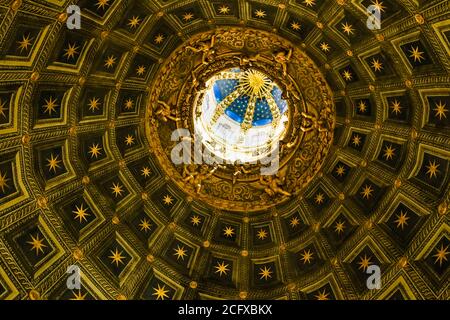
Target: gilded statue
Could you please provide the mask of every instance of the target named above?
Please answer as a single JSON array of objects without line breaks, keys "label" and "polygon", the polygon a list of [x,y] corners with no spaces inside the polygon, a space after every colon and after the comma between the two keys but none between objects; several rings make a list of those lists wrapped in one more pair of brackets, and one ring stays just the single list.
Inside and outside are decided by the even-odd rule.
[{"label": "gilded statue", "polygon": [[189,183],[195,188],[197,194],[201,192],[203,181],[204,181],[210,178],[218,168],[216,165],[211,171],[207,165],[202,165],[200,166],[200,170],[197,170],[196,166],[191,164],[192,165],[185,165],[183,170],[183,174],[182,174],[184,182]]},{"label": "gilded statue", "polygon": [[248,169],[249,166],[245,164],[241,165],[238,165],[236,161],[235,166],[235,170],[233,174],[233,186],[237,181],[238,177],[243,174],[247,174],[251,173],[251,170]]},{"label": "gilded statue", "polygon": [[172,113],[171,108],[166,102],[158,100],[158,106],[156,110],[155,115],[160,117],[164,122],[167,122],[169,120],[175,121],[179,121],[181,119],[173,115],[173,111]]},{"label": "gilded statue", "polygon": [[290,197],[291,195],[292,194],[286,191],[281,188],[285,183],[286,177],[285,178],[285,173],[280,173],[279,171],[279,173],[275,175],[265,176],[261,175],[260,178],[260,184],[265,187],[264,191],[270,196],[272,197],[276,195],[277,194],[279,194]]},{"label": "gilded statue", "polygon": [[214,34],[211,38],[210,43],[206,42],[200,42],[198,46],[196,47],[190,46],[186,46],[186,49],[188,49],[196,53],[202,52],[202,64],[207,65],[214,60],[215,48],[214,50],[215,41],[216,39]]},{"label": "gilded statue", "polygon": [[288,52],[287,54],[285,51],[280,51],[274,54],[273,55],[273,59],[280,65],[281,65],[283,71],[283,75],[286,76],[287,74],[287,65],[289,62],[293,52],[291,47]]},{"label": "gilded statue", "polygon": [[316,116],[307,114],[307,113],[302,112],[301,129],[304,132],[309,132],[314,130],[318,130],[318,132],[324,132],[328,131],[328,128],[327,128],[322,120],[318,120]]}]

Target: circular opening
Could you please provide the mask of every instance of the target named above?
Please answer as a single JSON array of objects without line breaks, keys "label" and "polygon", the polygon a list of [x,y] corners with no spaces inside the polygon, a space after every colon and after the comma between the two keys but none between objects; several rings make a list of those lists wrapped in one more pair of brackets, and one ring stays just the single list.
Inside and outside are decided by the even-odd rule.
[{"label": "circular opening", "polygon": [[261,71],[253,69],[242,70],[238,68],[234,68],[218,73],[207,81],[205,94],[197,106],[194,116],[195,133],[209,152],[229,163],[248,163],[255,162],[269,155],[278,148],[278,143],[284,136],[287,127],[288,117],[288,103],[282,98],[282,91],[279,87],[271,78]]}]

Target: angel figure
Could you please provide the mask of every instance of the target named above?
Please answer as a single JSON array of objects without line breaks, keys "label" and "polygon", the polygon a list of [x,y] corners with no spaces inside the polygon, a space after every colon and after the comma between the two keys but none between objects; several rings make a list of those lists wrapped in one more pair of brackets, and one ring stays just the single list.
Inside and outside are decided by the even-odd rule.
[{"label": "angel figure", "polygon": [[291,47],[286,55],[286,52],[284,51],[280,51],[275,54],[273,54],[273,58],[275,61],[276,62],[282,66],[283,71],[283,75],[286,76],[287,74],[287,65],[289,62],[293,52]]},{"label": "angel figure", "polygon": [[317,120],[317,117],[302,112],[301,129],[304,132],[309,132],[314,130],[318,130],[320,132],[324,132],[328,131],[328,129],[324,127],[324,125],[322,120]]},{"label": "angel figure", "polygon": [[261,175],[260,178],[260,184],[266,187],[265,188],[264,190],[268,195],[272,197],[276,195],[277,194],[279,194],[290,197],[291,195],[292,194],[282,189],[281,186],[285,184],[285,175],[280,175],[278,174],[274,176],[265,176]]},{"label": "angel figure", "polygon": [[155,115],[160,117],[164,122],[167,122],[169,120],[175,121],[179,121],[181,119],[176,117],[172,114],[171,108],[166,102],[162,101],[158,101],[158,106],[156,110]]},{"label": "angel figure", "polygon": [[213,60],[213,56],[215,53],[214,47],[216,38],[214,34],[211,38],[211,39],[210,43],[204,42],[200,42],[198,46],[199,47],[186,46],[186,49],[188,49],[196,53],[202,52],[202,63],[206,65]]},{"label": "angel figure", "polygon": [[209,179],[214,173],[218,168],[217,166],[211,170],[210,171],[208,166],[203,164],[197,172],[195,165],[188,165],[190,166],[185,166],[183,172],[184,182],[185,182],[189,183],[195,187],[196,193],[200,193],[202,187],[203,181]]},{"label": "angel figure", "polygon": [[251,173],[251,170],[248,170],[248,165],[238,165],[237,160],[235,163],[235,171],[233,174],[233,185],[237,182],[238,176],[239,176],[243,174],[247,174]]}]

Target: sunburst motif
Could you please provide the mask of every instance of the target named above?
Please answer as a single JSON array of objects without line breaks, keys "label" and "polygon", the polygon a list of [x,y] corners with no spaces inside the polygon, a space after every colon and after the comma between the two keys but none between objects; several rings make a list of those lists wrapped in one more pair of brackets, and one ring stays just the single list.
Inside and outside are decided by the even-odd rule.
[{"label": "sunburst motif", "polygon": [[63,161],[58,159],[59,157],[59,155],[54,156],[52,152],[49,159],[48,157],[46,160],[47,161],[47,165],[49,172],[53,171],[55,174],[57,169],[61,168],[61,166],[59,164]]},{"label": "sunburst motif", "polygon": [[438,118],[440,119],[438,120],[442,120],[443,118],[447,118],[446,113],[450,110],[446,109],[446,104],[445,104],[441,101],[438,102],[440,103],[435,103],[435,108],[432,110],[435,111],[435,117]]},{"label": "sunburst motif", "polygon": [[446,256],[450,253],[448,250],[449,249],[449,245],[447,245],[444,249],[444,247],[442,243],[440,249],[438,249],[436,254],[432,256],[436,258],[435,262],[434,262],[435,264],[439,262],[439,265],[442,267],[443,262],[448,260]]},{"label": "sunburst motif", "polygon": [[164,284],[162,287],[158,284],[157,283],[157,288],[153,288],[154,292],[154,293],[151,295],[156,296],[156,300],[165,300],[163,299],[168,298],[170,297],[166,294],[169,293],[169,290],[166,290]]},{"label": "sunburst motif", "polygon": [[128,24],[127,25],[131,28],[135,28],[140,24],[141,20],[139,17],[140,16],[133,16],[132,18],[128,20]]},{"label": "sunburst motif", "polygon": [[369,199],[373,196],[374,189],[373,188],[371,185],[367,185],[367,184],[361,189],[363,190],[359,193],[363,196],[363,198],[368,200]]},{"label": "sunburst motif", "polygon": [[384,151],[383,149],[383,157],[387,160],[393,160],[395,156],[395,153],[396,149],[391,145],[387,146],[386,144]]},{"label": "sunburst motif", "polygon": [[228,269],[229,265],[230,264],[225,264],[225,263],[223,260],[221,263],[217,262],[217,264],[214,268],[216,269],[215,273],[218,273],[220,277],[223,275],[227,275],[227,272],[231,269]]},{"label": "sunburst motif", "polygon": [[110,5],[109,2],[111,0],[98,0],[96,4],[97,8],[97,9],[101,9],[104,10]]},{"label": "sunburst motif", "polygon": [[31,240],[26,243],[31,245],[31,249],[29,250],[36,250],[36,255],[39,255],[40,253],[44,253],[44,248],[47,247],[43,242],[44,242],[44,239],[40,239],[39,234],[37,234],[35,238],[32,234],[31,236],[30,234]]},{"label": "sunburst motif", "polygon": [[171,205],[172,205],[174,199],[169,195],[165,195],[163,198],[163,203],[168,206]]},{"label": "sunburst motif", "polygon": [[266,17],[267,15],[265,11],[261,9],[259,9],[255,11],[255,15],[257,18],[261,18],[261,19]]},{"label": "sunburst motif", "polygon": [[18,49],[19,48],[21,53],[24,51],[22,50],[28,51],[29,47],[31,47],[33,38],[32,38],[29,33],[27,36],[23,35],[21,41],[17,41],[17,42],[19,45]]},{"label": "sunburst motif", "polygon": [[69,43],[67,48],[64,49],[65,52],[63,56],[68,60],[75,58],[75,56],[79,54],[79,53],[77,50],[80,48],[75,45],[77,44],[73,44],[73,45]]},{"label": "sunburst motif", "polygon": [[431,161],[430,159],[428,162],[428,165],[426,165],[427,172],[425,173],[430,176],[429,177],[430,179],[435,178],[437,178],[437,175],[440,171],[438,169],[440,166],[440,164],[437,164],[435,160]]},{"label": "sunburst motif", "polygon": [[267,281],[268,279],[272,278],[272,274],[273,272],[270,267],[264,266],[264,267],[259,269],[260,271],[259,275],[261,276],[260,279],[263,279]]},{"label": "sunburst motif", "polygon": [[367,257],[365,254],[364,257],[360,257],[360,261],[358,262],[359,266],[359,269],[361,269],[365,272],[370,265],[372,264],[371,259],[371,257]]},{"label": "sunburst motif", "polygon": [[151,228],[152,224],[145,218],[144,218],[140,220],[140,225],[139,223],[140,230],[146,232],[151,230]]},{"label": "sunburst motif", "polygon": [[101,153],[102,148],[98,145],[100,145],[99,143],[95,144],[94,142],[91,147],[90,145],[89,148],[88,154],[92,155],[91,156],[91,159],[95,157],[97,159],[100,154],[101,156],[102,152]]},{"label": "sunburst motif", "polygon": [[85,300],[85,299],[87,295],[87,293],[83,294],[81,293],[81,289],[80,291],[79,289],[77,294],[75,291],[72,291],[73,297],[69,299],[71,300],[78,301]]},{"label": "sunburst motif", "polygon": [[120,196],[122,196],[122,194],[124,191],[123,186],[118,183],[114,183],[113,181],[113,186],[109,189],[111,189],[113,194],[116,198]]},{"label": "sunburst motif", "polygon": [[272,83],[269,78],[260,72],[252,69],[247,71],[246,71],[240,79],[239,87],[243,89],[244,93],[250,96],[256,96],[260,98],[266,95],[269,95],[273,87]]},{"label": "sunburst motif", "polygon": [[406,212],[401,211],[399,215],[396,215],[397,219],[397,220],[393,221],[398,225],[395,227],[400,228],[400,226],[402,230],[405,228],[403,227],[408,225],[407,220],[411,219],[408,217]]},{"label": "sunburst motif", "polygon": [[371,1],[372,4],[378,12],[385,12],[386,7],[383,2],[378,0],[373,0],[375,1]]},{"label": "sunburst motif", "polygon": [[177,248],[172,249],[176,252],[172,255],[176,256],[177,260],[182,259],[180,260],[184,260],[184,256],[185,258],[187,255],[187,250],[183,248],[185,247],[183,246],[177,245]]},{"label": "sunburst motif", "polygon": [[315,1],[317,0],[304,0],[303,3],[307,6],[311,7],[315,5],[316,4]]},{"label": "sunburst motif", "polygon": [[58,108],[57,99],[53,99],[53,97],[51,96],[47,99],[45,99],[45,105],[41,106],[44,108],[44,113],[49,113],[47,114],[52,115],[52,113],[56,113],[57,112],[56,110],[57,106]]},{"label": "sunburst motif", "polygon": [[263,228],[261,229],[257,232],[257,236],[259,240],[263,240],[267,238],[268,234],[268,232],[264,229]]},{"label": "sunburst motif", "polygon": [[227,237],[233,237],[233,236],[235,233],[234,229],[230,226],[226,226],[222,231],[223,231],[223,235],[225,235]]},{"label": "sunburst motif", "polygon": [[391,112],[397,115],[401,114],[402,113],[401,109],[402,109],[401,103],[396,99],[392,102],[391,103],[390,107],[392,110]]},{"label": "sunburst motif", "polygon": [[303,264],[309,263],[310,264],[313,259],[313,255],[314,253],[309,249],[306,251],[305,249],[301,255],[301,259],[299,260],[303,261]]},{"label": "sunburst motif", "polygon": [[2,189],[2,193],[5,193],[5,188],[10,188],[8,184],[6,183],[11,179],[7,178],[7,173],[2,173],[0,170],[0,188]]},{"label": "sunburst motif", "polygon": [[81,223],[84,221],[82,220],[87,221],[87,217],[90,215],[87,211],[87,208],[84,208],[84,206],[82,203],[79,208],[77,205],[76,208],[74,211],[71,212],[75,215],[74,220],[79,219],[79,222]]},{"label": "sunburst motif", "polygon": [[341,25],[343,32],[344,32],[348,35],[353,35],[355,30],[352,25],[347,22],[343,23]]},{"label": "sunburst motif", "polygon": [[94,97],[90,99],[88,104],[89,110],[89,111],[94,112],[97,110],[99,110],[101,103],[99,98]]},{"label": "sunburst motif", "polygon": [[418,62],[421,63],[424,59],[425,61],[424,52],[422,51],[420,51],[419,46],[413,47],[415,46],[411,46],[411,47],[410,51],[409,49],[410,55],[409,57],[414,59],[414,62]]},{"label": "sunburst motif", "polygon": [[318,291],[317,295],[313,296],[317,299],[315,300],[324,301],[329,300],[329,292],[328,294],[324,288],[323,291]]},{"label": "sunburst motif", "polygon": [[123,251],[121,251],[119,252],[118,248],[115,248],[115,251],[110,250],[111,256],[107,256],[112,260],[111,263],[113,264],[115,263],[118,268],[119,266],[119,264],[124,264],[124,262],[125,256],[122,256]]}]

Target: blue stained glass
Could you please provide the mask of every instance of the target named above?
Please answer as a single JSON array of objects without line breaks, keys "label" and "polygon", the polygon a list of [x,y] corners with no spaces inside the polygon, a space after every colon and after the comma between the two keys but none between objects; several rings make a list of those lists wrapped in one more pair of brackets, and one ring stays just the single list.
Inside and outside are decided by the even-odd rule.
[{"label": "blue stained glass", "polygon": [[239,83],[239,81],[235,79],[228,79],[224,80],[220,80],[216,81],[213,88],[214,88],[214,92],[217,104],[218,103],[219,103],[223,100],[230,94],[234,91],[235,91]]},{"label": "blue stained glass", "polygon": [[253,122],[252,121],[253,126],[261,126],[269,124],[272,122],[273,118],[269,105],[266,99],[257,99]]},{"label": "blue stained glass", "polygon": [[280,110],[281,115],[282,114],[286,111],[287,107],[287,103],[282,97],[282,92],[278,86],[275,86],[272,90],[272,94],[274,99]]},{"label": "blue stained glass", "polygon": [[242,123],[244,119],[247,107],[249,100],[249,96],[245,95],[239,97],[231,103],[229,107],[225,110],[225,114],[235,121]]}]

